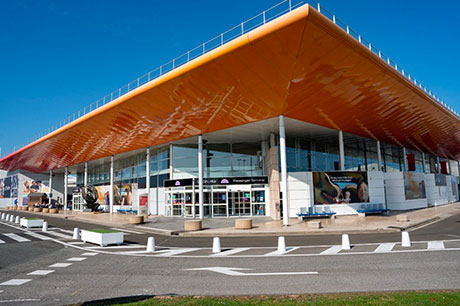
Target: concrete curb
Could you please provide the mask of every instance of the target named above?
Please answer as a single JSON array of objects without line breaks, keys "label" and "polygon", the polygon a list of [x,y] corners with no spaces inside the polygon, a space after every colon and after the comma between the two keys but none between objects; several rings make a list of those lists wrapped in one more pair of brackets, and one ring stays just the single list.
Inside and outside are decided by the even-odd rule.
[{"label": "concrete curb", "polygon": [[405,227],[403,226],[388,226],[388,228],[397,229],[401,231],[405,231],[421,227],[441,220],[444,219],[439,216],[431,218],[412,224]]}]

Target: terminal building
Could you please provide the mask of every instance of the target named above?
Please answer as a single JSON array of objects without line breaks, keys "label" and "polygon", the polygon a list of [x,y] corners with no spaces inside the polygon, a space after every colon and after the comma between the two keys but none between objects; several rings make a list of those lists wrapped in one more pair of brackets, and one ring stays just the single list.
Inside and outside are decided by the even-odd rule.
[{"label": "terminal building", "polygon": [[269,216],[286,224],[299,213],[334,213],[338,215],[356,214],[360,210],[408,210],[451,203],[459,200],[460,116],[413,77],[354,31],[316,3],[306,4],[286,1],[222,34],[101,99],[26,146],[0,159],[0,205],[31,205],[29,194],[43,192],[66,209],[85,210],[85,204],[81,197],[81,186],[90,185],[98,187],[100,208],[107,213],[134,212],[153,215],[196,217]]}]

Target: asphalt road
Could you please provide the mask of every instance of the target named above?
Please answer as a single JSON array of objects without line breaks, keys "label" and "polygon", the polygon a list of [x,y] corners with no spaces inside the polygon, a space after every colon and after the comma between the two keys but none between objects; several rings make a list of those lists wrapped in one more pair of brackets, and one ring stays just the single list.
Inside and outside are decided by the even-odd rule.
[{"label": "asphalt road", "polygon": [[[0,244],[0,303],[15,305],[61,305],[109,298],[142,295],[246,295],[376,291],[391,290],[456,289],[460,287],[460,214],[439,222],[413,231],[411,235],[412,241],[444,241],[446,249],[429,251],[425,242],[415,243],[408,249],[395,244],[393,252],[380,254],[373,251],[379,243],[400,241],[400,233],[351,235],[351,241],[355,246],[352,250],[330,255],[317,253],[329,247],[318,248],[307,246],[331,245],[340,243],[340,235],[295,236],[287,238],[287,246],[304,246],[285,255],[277,256],[264,256],[268,249],[256,248],[247,251],[247,256],[228,256],[220,258],[209,256],[211,250],[201,249],[194,252],[200,256],[176,257],[144,256],[140,254],[100,253],[101,248],[83,248],[83,244],[69,245],[71,240],[57,237],[53,240],[42,240],[29,237],[28,241],[19,242],[4,235],[12,233],[22,237],[29,235],[16,228],[0,224],[0,238],[6,243]],[[276,246],[276,237],[222,238],[222,245],[229,247],[261,246],[267,248]],[[211,247],[210,238],[156,237],[158,245],[197,247]],[[64,234],[73,227],[90,228],[95,226],[77,222],[52,218],[48,222],[62,229],[59,233]],[[126,240],[144,245],[147,235],[128,233]],[[15,279],[30,280],[21,285],[1,285]],[[27,275],[38,270],[50,270],[48,275]],[[56,263],[72,264],[66,267],[55,267]],[[317,272],[317,274],[292,274],[301,272]],[[281,276],[265,273],[288,273]],[[213,270],[192,270],[221,267]],[[363,243],[377,243],[377,245],[367,245]],[[35,234],[44,234],[36,230]]]}]

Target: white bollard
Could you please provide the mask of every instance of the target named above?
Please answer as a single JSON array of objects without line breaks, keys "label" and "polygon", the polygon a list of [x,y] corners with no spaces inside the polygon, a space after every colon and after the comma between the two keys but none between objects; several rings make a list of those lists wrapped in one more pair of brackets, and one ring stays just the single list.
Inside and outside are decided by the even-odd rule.
[{"label": "white bollard", "polygon": [[43,222],[42,230],[43,232],[47,232],[48,230],[48,224],[45,220],[45,222]]},{"label": "white bollard", "polygon": [[20,217],[18,216],[16,216],[15,221],[16,224],[19,224],[20,222]]},{"label": "white bollard", "polygon": [[347,234],[343,234],[342,237],[342,249],[346,250],[350,250],[351,248],[350,244],[349,235]]},{"label": "white bollard", "polygon": [[1,218],[3,221],[5,217],[5,213],[1,213]]},{"label": "white bollard", "polygon": [[221,248],[220,239],[219,237],[214,237],[213,240],[213,244],[212,253],[219,253],[221,252]]},{"label": "white bollard", "polygon": [[74,228],[73,233],[73,239],[75,240],[79,240],[80,238],[80,232],[79,228]]},{"label": "white bollard", "polygon": [[286,252],[286,245],[285,238],[284,236],[280,236],[279,238],[278,236],[278,245],[277,252],[282,253]]},{"label": "white bollard", "polygon": [[410,247],[411,245],[410,237],[408,232],[407,231],[403,231],[402,234],[402,247]]},{"label": "white bollard", "polygon": [[14,222],[14,215],[10,215],[10,219],[9,220],[10,222]]},{"label": "white bollard", "polygon": [[146,251],[149,252],[155,252],[155,242],[154,237],[149,237],[147,242],[147,246]]}]

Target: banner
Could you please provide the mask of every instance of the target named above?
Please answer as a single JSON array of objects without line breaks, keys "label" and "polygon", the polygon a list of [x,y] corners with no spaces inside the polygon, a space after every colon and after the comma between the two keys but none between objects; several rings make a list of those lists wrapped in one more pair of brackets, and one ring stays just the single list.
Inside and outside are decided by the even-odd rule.
[{"label": "banner", "polygon": [[367,172],[313,172],[314,196],[314,202],[316,205],[327,204],[344,204],[369,202],[369,193],[367,176]]},{"label": "banner", "polygon": [[14,176],[7,177],[0,179],[0,198],[14,198],[18,196],[17,185],[18,180],[18,176],[14,174]]},{"label": "banner", "polygon": [[446,176],[442,174],[437,174],[436,172],[435,177],[435,185],[438,186],[447,186],[447,183]]},{"label": "banner", "polygon": [[457,178],[453,176],[451,176],[452,193],[456,198],[458,191],[458,189]]},{"label": "banner", "polygon": [[426,197],[426,190],[425,186],[424,175],[423,173],[411,172],[404,172],[404,178],[405,196],[406,200],[421,199],[427,198]]},{"label": "banner", "polygon": [[27,195],[31,193],[38,193],[36,192],[43,193],[49,193],[50,191],[49,186],[49,182],[47,181],[40,181],[36,180],[28,181],[27,180],[23,182],[23,195]]}]

